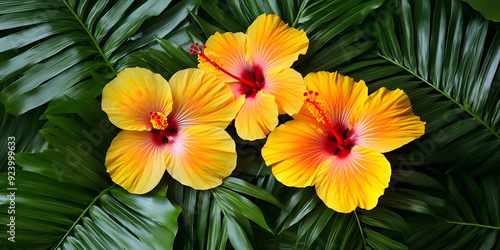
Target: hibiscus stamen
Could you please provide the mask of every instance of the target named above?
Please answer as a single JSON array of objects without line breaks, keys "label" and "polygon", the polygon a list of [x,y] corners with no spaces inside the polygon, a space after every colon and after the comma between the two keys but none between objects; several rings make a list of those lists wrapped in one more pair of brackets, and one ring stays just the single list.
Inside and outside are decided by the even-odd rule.
[{"label": "hibiscus stamen", "polygon": [[200,50],[199,44],[198,42],[193,45],[191,45],[189,52],[190,53],[194,55],[198,55],[198,60],[202,63],[208,63],[215,67],[217,69],[223,72],[229,76],[237,80],[242,83],[247,85],[252,88],[256,89],[258,87],[258,83],[249,81],[235,75],[222,68],[220,61],[216,56],[215,54],[208,52],[210,53],[206,53],[205,54],[204,49],[206,49],[206,45],[203,45],[201,49]]},{"label": "hibiscus stamen", "polygon": [[339,147],[345,147],[345,143],[342,137],[340,137],[331,124],[326,116],[329,110],[324,101],[322,100],[316,100],[320,93],[316,92],[311,91],[313,90],[308,90],[310,91],[304,93],[304,96],[307,97],[305,101],[307,105],[309,110],[312,114],[317,120],[319,122],[328,126],[328,127],[336,139]]},{"label": "hibiscus stamen", "polygon": [[150,116],[150,121],[152,125],[155,130],[164,130],[168,127],[167,118],[163,113],[159,112],[153,112],[151,111],[149,112]]}]

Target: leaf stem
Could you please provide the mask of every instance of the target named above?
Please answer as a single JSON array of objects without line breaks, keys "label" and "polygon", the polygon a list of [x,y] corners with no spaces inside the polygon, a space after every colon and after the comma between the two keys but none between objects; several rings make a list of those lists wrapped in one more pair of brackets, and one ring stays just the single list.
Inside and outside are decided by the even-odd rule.
[{"label": "leaf stem", "polygon": [[296,18],[295,19],[293,23],[292,28],[296,28],[295,27],[297,24],[300,17],[301,16],[306,3],[308,2],[308,0],[304,0],[301,5],[298,13]]},{"label": "leaf stem", "polygon": [[378,55],[388,61],[404,69],[430,86],[443,95],[449,99],[473,117],[485,127],[495,136],[496,136],[499,141],[500,139],[500,135],[493,130],[488,124],[477,115],[471,111],[452,97],[437,87],[414,72],[402,65],[383,55],[379,53]]},{"label": "leaf stem", "polygon": [[221,209],[221,210],[225,216],[227,216],[223,206],[217,195],[213,190],[214,189],[210,189],[210,192],[211,190],[213,196],[219,205]]},{"label": "leaf stem", "polygon": [[458,222],[450,221],[446,221],[447,223],[452,224],[462,225],[469,226],[473,226],[485,228],[497,230],[500,230],[500,227],[496,226],[485,225],[472,223]]},{"label": "leaf stem", "polygon": [[363,230],[360,223],[358,216],[355,210],[353,211],[357,221],[357,223],[359,227],[361,235],[363,242],[364,248],[367,249],[367,247],[364,235]]},{"label": "leaf stem", "polygon": [[104,59],[107,64],[109,67],[113,72],[116,76],[117,72],[115,68],[114,68],[105,55],[101,49],[98,43],[94,37],[87,28],[83,22],[80,18],[69,5],[66,0],[63,0],[64,3],[78,21],[90,37],[94,43],[98,51]]},{"label": "leaf stem", "polygon": [[116,186],[116,184],[114,184],[112,185],[101,192],[87,207],[73,224],[63,237],[53,249],[57,249],[67,237],[69,234],[80,221],[83,217],[88,211],[97,201],[103,195]]}]

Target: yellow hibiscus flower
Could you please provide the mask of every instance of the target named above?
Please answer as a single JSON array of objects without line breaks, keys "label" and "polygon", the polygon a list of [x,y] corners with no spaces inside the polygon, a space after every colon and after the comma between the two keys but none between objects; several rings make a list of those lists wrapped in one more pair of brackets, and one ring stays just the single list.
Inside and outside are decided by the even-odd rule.
[{"label": "yellow hibiscus flower", "polygon": [[248,140],[262,139],[278,125],[278,114],[296,114],[300,109],[303,103],[299,96],[306,90],[301,74],[290,68],[300,54],[305,54],[309,45],[309,41],[304,31],[291,28],[281,20],[278,16],[262,14],[251,24],[246,33],[217,33],[209,38],[204,46],[200,48],[198,43],[192,46],[190,52],[197,55],[200,62],[198,68],[211,72],[230,85],[236,100],[238,112],[235,119],[236,131],[241,138]]},{"label": "yellow hibiscus flower", "polygon": [[109,83],[104,87],[102,97],[102,108],[108,115],[111,122],[123,130],[113,140],[106,156],[105,165],[113,181],[132,193],[142,194],[150,191],[158,184],[166,170],[175,179],[184,185],[197,189],[208,189],[221,185],[222,179],[230,175],[236,165],[236,157],[235,144],[229,134],[224,130],[235,116],[236,108],[234,98],[229,87],[214,76],[198,69],[189,69],[180,71],[173,75],[168,83],[161,75],[142,68],[127,68],[122,71]]},{"label": "yellow hibiscus flower", "polygon": [[424,134],[425,124],[413,112],[407,95],[400,89],[392,91],[382,88],[370,95],[364,81],[356,82],[351,78],[335,73],[319,72],[308,74],[304,79],[309,91],[303,94],[306,96],[305,104],[293,120],[281,125],[272,132],[262,150],[263,157],[267,165],[272,167],[272,172],[279,181],[288,186],[303,187],[314,185],[317,193],[327,206],[338,212],[349,213],[358,207],[366,209],[373,209],[390,181],[391,169],[390,164],[382,153],[389,152],[406,144]]}]

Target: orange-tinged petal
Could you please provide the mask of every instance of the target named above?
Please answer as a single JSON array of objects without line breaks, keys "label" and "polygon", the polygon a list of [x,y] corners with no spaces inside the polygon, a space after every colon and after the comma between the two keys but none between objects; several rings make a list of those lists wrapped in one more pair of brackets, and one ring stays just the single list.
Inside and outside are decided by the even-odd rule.
[{"label": "orange-tinged petal", "polygon": [[[349,123],[349,118],[352,113],[354,108],[362,104],[368,97],[368,89],[364,81],[356,82],[351,78],[347,76],[343,76],[335,72],[333,73],[321,71],[323,72],[309,73],[304,79],[308,89],[319,93],[317,98],[324,101],[328,111],[327,116],[333,127],[340,126],[346,129]],[[308,109],[306,105],[304,105],[298,114],[294,116],[294,119],[300,119],[312,121],[316,120]]]},{"label": "orange-tinged petal", "polygon": [[265,85],[262,91],[267,94],[273,95],[278,106],[280,114],[287,114],[292,115],[298,113],[303,104],[303,94],[306,89],[302,75],[293,69],[289,68],[280,67],[276,68],[273,68],[265,73]]},{"label": "orange-tinged petal", "polygon": [[290,121],[281,125],[271,132],[262,150],[262,155],[267,165],[272,167],[272,171],[277,180],[287,186],[300,187],[313,186],[318,166],[332,155],[325,149],[327,137],[323,131],[313,124],[303,121]]},{"label": "orange-tinged petal", "polygon": [[170,88],[168,82],[160,75],[143,68],[135,67],[137,68],[127,68],[120,72],[115,79],[114,79],[104,87],[102,95],[102,109],[107,113],[110,120],[113,124],[122,129],[144,131],[153,129],[149,112],[159,112],[168,116],[172,108],[172,98]]},{"label": "orange-tinged petal", "polygon": [[297,59],[300,54],[305,54],[309,45],[309,40],[303,30],[300,31],[284,23],[278,16],[270,14],[271,15],[261,14],[250,26],[247,31],[247,49],[246,60],[251,63],[253,67],[260,67],[265,72],[275,67],[290,67]]},{"label": "orange-tinged petal", "polygon": [[354,210],[358,207],[365,209],[372,209],[377,205],[379,196],[380,197],[388,186],[390,180],[391,170],[390,164],[382,154],[371,149],[362,147],[354,146],[351,150],[350,154],[344,157],[333,156],[329,158],[318,167],[318,171],[316,175],[315,187],[318,195],[328,207],[338,212],[348,213]]},{"label": "orange-tinged petal", "polygon": [[217,127],[202,125],[198,125],[188,127],[180,131],[168,145],[166,162],[167,164],[166,168],[172,177],[184,185],[200,190],[205,190],[219,186],[224,178],[230,175],[235,168],[237,155],[236,154],[235,143],[226,131]]},{"label": "orange-tinged petal", "polygon": [[226,128],[231,121],[235,118],[236,112],[236,104],[230,87],[213,75],[202,70],[196,69],[186,69],[175,73],[170,80],[171,89],[173,101],[173,108],[168,120],[171,127],[175,127],[180,130],[188,126],[205,124],[222,128]]},{"label": "orange-tinged petal", "polygon": [[123,130],[116,136],[107,152],[105,163],[107,170],[113,181],[131,193],[142,194],[151,191],[160,181],[165,171],[165,153],[167,144],[158,139],[157,133],[150,131],[131,131]]},{"label": "orange-tinged petal", "polygon": [[278,108],[274,96],[266,94],[259,90],[255,96],[246,98],[235,119],[235,125],[238,135],[245,140],[253,140],[265,138],[267,134],[275,128],[278,124]]},{"label": "orange-tinged petal", "polygon": [[409,98],[402,90],[398,89],[391,91],[385,88],[381,88],[369,96],[365,102],[352,112],[350,122],[351,134],[351,140],[357,145],[371,148],[383,153],[394,150],[423,135],[425,130],[425,122],[420,121],[419,117],[414,115]]},{"label": "orange-tinged petal", "polygon": [[[236,33],[231,33],[229,32],[221,34],[217,31],[214,35],[210,36],[205,44],[206,46],[205,53],[208,54],[213,53],[212,55],[217,58],[221,65],[219,65],[229,72],[237,76],[241,77],[244,71],[252,71],[251,65],[245,60],[245,47],[246,35],[240,32]],[[216,75],[224,82],[235,82],[236,80],[230,76],[212,66],[212,65],[205,63],[200,63],[198,67]]]}]

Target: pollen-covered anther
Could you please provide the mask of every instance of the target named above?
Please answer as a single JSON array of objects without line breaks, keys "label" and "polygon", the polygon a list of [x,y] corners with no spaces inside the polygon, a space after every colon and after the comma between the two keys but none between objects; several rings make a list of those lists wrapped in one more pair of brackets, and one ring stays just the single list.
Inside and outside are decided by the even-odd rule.
[{"label": "pollen-covered anther", "polygon": [[211,67],[217,69],[219,68],[215,66],[214,67],[214,63],[220,67],[221,67],[223,66],[222,62],[218,56],[214,53],[210,52],[204,52],[205,57],[200,56],[202,55],[198,55],[198,59],[199,63],[206,67]]},{"label": "pollen-covered anther", "polygon": [[159,112],[149,112],[150,116],[150,121],[152,125],[155,130],[163,130],[167,128],[168,127],[167,118],[163,113]]},{"label": "pollen-covered anther", "polygon": [[304,97],[305,95],[307,97],[305,101],[308,108],[311,113],[316,119],[320,123],[324,124],[328,123],[326,116],[328,114],[329,110],[324,101],[322,100],[318,100],[317,98],[319,94],[318,92],[313,92],[312,90],[308,90],[310,91],[304,93]]}]

